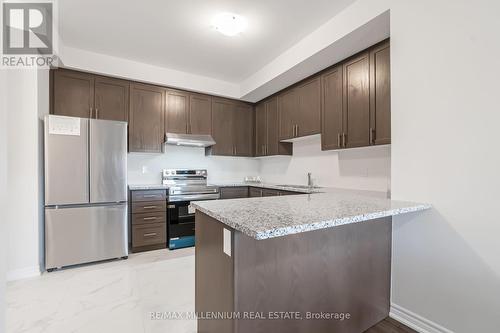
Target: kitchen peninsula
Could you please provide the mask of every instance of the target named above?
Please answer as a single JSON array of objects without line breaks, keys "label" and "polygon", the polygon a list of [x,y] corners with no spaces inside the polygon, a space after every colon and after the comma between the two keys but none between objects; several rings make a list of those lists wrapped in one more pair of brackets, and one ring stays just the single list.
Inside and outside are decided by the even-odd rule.
[{"label": "kitchen peninsula", "polygon": [[390,200],[384,197],[358,191],[331,189],[323,189],[324,193],[197,202],[191,204],[196,210],[196,312],[201,313],[209,312],[236,313],[241,318],[198,320],[198,332],[239,332],[362,332],[388,316],[390,304],[391,244],[392,216],[429,209],[431,205]]}]

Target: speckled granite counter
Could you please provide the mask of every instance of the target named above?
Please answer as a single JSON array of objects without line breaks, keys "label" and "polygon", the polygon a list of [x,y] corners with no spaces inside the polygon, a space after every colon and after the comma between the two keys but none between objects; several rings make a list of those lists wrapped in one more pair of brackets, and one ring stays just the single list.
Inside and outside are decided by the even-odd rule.
[{"label": "speckled granite counter", "polygon": [[129,189],[129,190],[133,191],[138,190],[157,190],[168,189],[169,187],[168,185],[156,184],[145,185],[143,184],[138,184],[136,185],[128,185]]},{"label": "speckled granite counter", "polygon": [[195,208],[230,227],[258,240],[266,239],[347,224],[356,223],[391,216],[424,210],[431,208],[430,204],[397,201],[373,195],[373,192],[353,191],[328,188],[322,188],[327,193],[318,193],[288,196],[255,198],[234,199],[198,202],[192,202],[191,205]]},{"label": "speckled granite counter", "polygon": [[211,183],[210,185],[221,187],[239,187],[246,186],[260,188],[272,189],[286,191],[305,193],[320,193],[324,192],[329,188],[315,187],[309,188],[304,186],[298,185],[296,188],[292,185],[285,185],[287,186],[266,183],[246,182],[236,182],[234,183]]}]

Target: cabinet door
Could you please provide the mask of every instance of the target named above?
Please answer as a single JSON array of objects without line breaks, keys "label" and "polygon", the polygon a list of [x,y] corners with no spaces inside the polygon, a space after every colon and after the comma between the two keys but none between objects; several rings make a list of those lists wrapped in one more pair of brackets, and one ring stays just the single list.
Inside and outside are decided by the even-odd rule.
[{"label": "cabinet door", "polygon": [[273,196],[277,196],[279,195],[279,191],[278,190],[268,189],[262,189],[262,196],[265,197]]},{"label": "cabinet door", "polygon": [[391,122],[390,69],[390,46],[388,42],[377,47],[370,52],[370,144],[389,144],[391,141]]},{"label": "cabinet door", "polygon": [[370,111],[369,80],[369,54],[365,53],[347,62],[343,66],[344,83],[343,114],[343,125],[345,136],[344,147],[360,147],[369,145]]},{"label": "cabinet door", "polygon": [[162,147],[164,139],[164,117],[165,95],[165,89],[155,86],[132,83],[130,89],[130,112],[129,135],[129,152],[150,152],[157,153],[162,152]]},{"label": "cabinet door", "polygon": [[255,116],[256,120],[255,124],[256,130],[255,129],[256,137],[256,144],[255,148],[256,152],[256,156],[266,156],[266,146],[268,143],[268,134],[267,121],[266,102],[261,102],[256,107]]},{"label": "cabinet door", "polygon": [[249,190],[249,197],[262,197],[262,189],[260,188],[250,187]]},{"label": "cabinet door", "polygon": [[251,105],[241,103],[237,103],[235,108],[234,115],[234,135],[235,143],[234,154],[238,156],[246,156],[250,157],[254,155],[254,139],[253,135],[254,127],[254,111]]},{"label": "cabinet door", "polygon": [[184,134],[188,133],[188,123],[189,101],[189,94],[184,92],[173,90],[167,90],[166,95],[166,101],[165,124],[166,132],[171,133]]},{"label": "cabinet door", "polygon": [[278,98],[279,120],[279,138],[280,140],[293,138],[295,136],[294,129],[297,123],[298,101],[298,97],[297,93],[295,89],[291,89],[281,94]]},{"label": "cabinet door", "polygon": [[320,133],[321,117],[321,87],[320,89],[321,84],[320,77],[316,77],[304,83],[297,87],[297,89],[299,104],[298,117],[296,135],[299,136],[306,136]]},{"label": "cabinet door", "polygon": [[338,66],[322,75],[322,132],[321,136],[322,150],[341,149],[342,141],[343,126],[342,121],[342,85],[343,79],[342,70],[342,66]]},{"label": "cabinet door", "polygon": [[275,96],[266,102],[266,106],[267,138],[267,143],[266,152],[268,156],[275,155],[292,155],[292,143],[285,143],[279,141],[279,125],[278,104],[278,100]]},{"label": "cabinet door", "polygon": [[205,134],[203,135],[211,134],[212,130],[211,124],[212,122],[212,112],[211,97],[206,95],[196,94],[190,94],[190,100],[189,104],[190,108],[189,119],[189,133],[192,134]]},{"label": "cabinet door", "polygon": [[98,119],[121,121],[128,121],[129,105],[129,82],[127,81],[103,77],[95,77],[95,108],[94,117]]},{"label": "cabinet door", "polygon": [[243,198],[247,198],[248,196],[248,187],[244,186],[242,187],[222,187],[218,190],[220,190],[220,199],[230,199]]},{"label": "cabinet door", "polygon": [[214,155],[225,155],[230,156],[234,155],[234,132],[233,128],[234,124],[234,102],[227,100],[212,98],[212,135],[216,143],[215,145],[211,147],[211,153]]},{"label": "cabinet door", "polygon": [[61,69],[53,70],[52,114],[75,117],[88,118],[93,117],[94,99],[94,75]]}]

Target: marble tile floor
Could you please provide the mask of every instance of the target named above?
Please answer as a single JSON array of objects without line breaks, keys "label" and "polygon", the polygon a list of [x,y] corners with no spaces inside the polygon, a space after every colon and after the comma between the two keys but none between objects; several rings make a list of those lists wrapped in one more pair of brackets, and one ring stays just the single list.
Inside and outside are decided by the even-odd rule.
[{"label": "marble tile floor", "polygon": [[196,320],[151,320],[151,312],[185,311],[194,312],[194,248],[173,251],[161,250],[130,255],[128,260],[113,261],[67,269],[44,274],[38,277],[9,283],[7,287],[7,333],[18,333],[25,332],[32,333],[45,332],[49,333],[90,332],[95,333],[106,332],[134,333],[155,332],[196,333]]}]

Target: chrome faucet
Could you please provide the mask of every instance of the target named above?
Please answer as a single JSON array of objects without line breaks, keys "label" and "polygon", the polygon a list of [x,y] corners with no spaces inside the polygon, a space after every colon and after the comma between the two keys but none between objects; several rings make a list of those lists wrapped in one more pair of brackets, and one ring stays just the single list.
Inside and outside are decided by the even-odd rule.
[{"label": "chrome faucet", "polygon": [[313,187],[313,183],[312,178],[311,179],[312,173],[310,172],[307,173],[308,181],[308,185],[309,187]]}]

